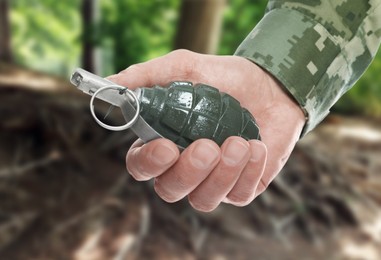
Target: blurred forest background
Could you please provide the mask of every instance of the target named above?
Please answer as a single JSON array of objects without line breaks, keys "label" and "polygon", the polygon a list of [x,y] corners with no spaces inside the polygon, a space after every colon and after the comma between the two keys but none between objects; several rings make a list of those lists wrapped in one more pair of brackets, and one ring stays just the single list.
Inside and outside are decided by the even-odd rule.
[{"label": "blurred forest background", "polygon": [[357,83],[334,107],[333,114],[317,129],[298,144],[283,172],[263,195],[250,205],[241,209],[223,205],[211,214],[195,213],[186,202],[167,204],[158,199],[149,183],[139,183],[131,180],[125,172],[124,156],[134,137],[131,133],[110,133],[95,125],[88,110],[88,98],[78,92],[66,81],[74,68],[81,67],[103,76],[119,72],[130,65],[163,55],[175,49],[184,48],[203,53],[231,55],[264,14],[267,0],[182,0],[155,0],[151,1],[123,0],[108,1],[104,0],[0,0],[0,259],[254,259],[381,259],[381,72],[381,50],[365,74]]},{"label": "blurred forest background", "polygon": [[[226,55],[232,54],[237,47],[263,15],[267,0],[242,0],[230,1],[205,1],[197,6],[180,10],[180,0],[163,0],[147,1],[125,0],[110,1],[100,0],[89,1],[71,0],[57,2],[52,0],[15,0],[9,1],[9,24],[11,32],[10,39],[2,39],[8,42],[9,49],[4,48],[0,50],[2,57],[11,57],[15,63],[31,69],[62,76],[66,79],[75,67],[82,66],[104,76],[118,72],[133,64],[163,55],[176,48],[186,48],[201,52]],[[380,51],[371,67],[352,90],[335,106],[335,110],[346,113],[355,113],[373,116],[381,116],[381,89],[379,85],[381,81],[381,53]],[[180,23],[182,17],[189,23]],[[195,46],[201,41],[204,46]]]}]

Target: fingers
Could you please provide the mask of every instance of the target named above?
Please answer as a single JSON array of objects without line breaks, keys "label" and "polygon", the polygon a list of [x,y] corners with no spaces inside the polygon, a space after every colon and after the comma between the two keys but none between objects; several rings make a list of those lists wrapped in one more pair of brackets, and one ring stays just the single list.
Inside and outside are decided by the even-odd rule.
[{"label": "fingers", "polygon": [[249,141],[250,147],[250,152],[251,156],[249,160],[241,174],[238,180],[227,196],[225,202],[238,206],[245,206],[252,202],[258,194],[258,189],[261,189],[263,185],[261,180],[263,175],[266,163],[267,155],[267,149],[264,143],[256,140]]},{"label": "fingers", "polygon": [[210,140],[205,139],[201,139],[192,143],[188,148],[184,150],[176,164],[166,172],[155,179],[155,189],[158,195],[167,202],[175,202],[185,197],[201,183],[210,173],[218,163],[220,159],[220,149],[217,144]]},{"label": "fingers", "polygon": [[203,182],[189,195],[189,201],[194,208],[203,211],[212,211],[217,207],[230,191],[240,177],[242,171],[245,167],[250,158],[250,147],[248,142],[241,138],[237,137],[232,137],[225,141],[221,148],[221,158],[219,163]]},{"label": "fingers", "polygon": [[254,140],[246,141],[238,137],[229,137],[221,147],[222,153],[220,162],[207,178],[189,195],[189,200],[191,204],[195,209],[208,212],[213,210],[222,202],[224,202],[238,206],[244,206],[252,202],[256,195],[256,190],[261,182],[266,162],[267,152],[266,146],[262,142]]},{"label": "fingers", "polygon": [[143,145],[140,140],[134,143],[134,144],[127,153],[126,164],[128,172],[137,180],[142,181],[151,179],[158,176],[164,172],[169,168],[176,162],[179,157],[179,150],[175,144],[170,141],[166,139],[158,139]]},{"label": "fingers", "polygon": [[238,206],[244,206],[248,204],[255,198],[257,189],[261,189],[261,178],[263,174],[267,155],[266,147],[262,142],[254,140],[247,141],[239,137],[229,137],[220,148],[212,140],[201,139],[194,142],[180,154],[176,145],[167,139],[159,139],[143,145],[138,141],[133,145],[127,155],[127,169],[136,180],[144,181],[155,177],[155,183],[154,187],[158,195],[167,202],[176,202],[187,196],[191,205],[198,210],[206,212],[214,210],[222,201]]}]

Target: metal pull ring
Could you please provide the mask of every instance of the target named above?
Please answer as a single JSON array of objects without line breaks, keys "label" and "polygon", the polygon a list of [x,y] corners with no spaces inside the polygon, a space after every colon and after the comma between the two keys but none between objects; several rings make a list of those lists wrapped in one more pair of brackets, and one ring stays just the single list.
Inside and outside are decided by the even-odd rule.
[{"label": "metal pull ring", "polygon": [[[122,131],[127,129],[134,125],[139,117],[140,105],[139,101],[136,95],[130,90],[117,85],[110,85],[108,86],[102,87],[97,90],[92,96],[90,102],[90,110],[93,117],[96,122],[101,126],[106,129],[113,131]],[[136,112],[134,116],[130,121],[123,125],[119,126],[113,126],[106,124],[100,120],[98,118],[95,113],[94,108],[94,101],[97,95],[98,95],[102,92],[110,89],[115,90],[119,92],[119,94],[127,94],[131,97],[133,98],[135,104],[134,104],[136,108]]]}]

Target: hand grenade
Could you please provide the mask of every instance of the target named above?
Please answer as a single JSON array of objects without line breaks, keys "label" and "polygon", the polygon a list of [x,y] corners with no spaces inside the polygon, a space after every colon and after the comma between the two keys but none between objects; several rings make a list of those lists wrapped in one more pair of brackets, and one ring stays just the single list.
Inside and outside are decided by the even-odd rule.
[{"label": "hand grenade", "polygon": [[[156,86],[149,88],[139,88],[133,91],[81,69],[77,69],[71,76],[71,82],[79,89],[92,96],[90,103],[90,109],[96,122],[105,128],[117,131],[131,128],[143,141],[147,142],[156,138],[163,137],[170,139],[180,147],[185,148],[194,141],[201,138],[208,138],[220,145],[230,136],[239,136],[247,140],[254,139],[260,140],[259,128],[254,118],[248,110],[241,107],[240,103],[230,95],[221,92],[216,88],[203,84],[195,84],[179,81],[170,83],[167,87]],[[122,126],[110,126],[99,120],[95,114],[93,102],[96,97],[109,103],[113,106],[119,106],[127,123]]]},{"label": "hand grenade", "polygon": [[233,97],[225,93],[220,92],[217,88],[203,84],[195,84],[194,86],[189,82],[172,82],[165,88],[158,86],[151,88],[142,88],[140,96],[140,114],[146,122],[160,134],[165,137],[171,140],[180,146],[186,147],[195,140],[202,138],[207,138],[213,140],[220,145],[230,136],[240,136],[247,140],[254,139],[260,139],[259,128],[254,118],[248,110],[241,107],[240,103]]}]

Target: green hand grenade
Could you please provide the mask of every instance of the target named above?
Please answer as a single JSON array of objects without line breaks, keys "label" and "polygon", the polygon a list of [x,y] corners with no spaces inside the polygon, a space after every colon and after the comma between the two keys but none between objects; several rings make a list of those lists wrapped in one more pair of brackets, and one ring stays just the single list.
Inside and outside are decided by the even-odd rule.
[{"label": "green hand grenade", "polygon": [[[133,91],[79,68],[72,73],[71,81],[77,88],[92,96],[90,103],[90,110],[97,123],[108,130],[121,131],[130,128],[145,142],[155,139],[161,136],[171,140],[181,147],[185,148],[194,141],[201,138],[213,139],[219,146],[230,136],[239,136],[247,140],[254,139],[260,140],[259,128],[254,118],[249,111],[242,107],[238,101],[228,94],[219,92],[216,88],[203,84],[197,84],[193,86],[191,82],[173,82],[164,88],[157,86],[150,88],[141,88]],[[121,108],[126,124],[121,126],[110,126],[99,120],[95,114],[93,101],[95,97]]]},{"label": "green hand grenade", "polygon": [[248,110],[242,107],[238,101],[228,94],[219,92],[216,88],[203,84],[197,84],[193,86],[191,82],[174,82],[165,87],[155,86],[152,88],[141,88],[140,101],[140,114],[146,122],[160,134],[176,143],[176,144],[185,148],[194,141],[201,138],[207,138],[213,140],[220,146],[229,136],[239,136],[247,140],[254,139],[260,140],[259,128],[254,118]]}]

